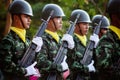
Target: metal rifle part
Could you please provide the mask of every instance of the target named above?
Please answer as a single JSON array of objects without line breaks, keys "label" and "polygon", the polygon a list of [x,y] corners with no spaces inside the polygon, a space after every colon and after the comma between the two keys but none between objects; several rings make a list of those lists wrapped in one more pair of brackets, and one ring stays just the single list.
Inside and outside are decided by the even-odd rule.
[{"label": "metal rifle part", "polygon": [[[35,46],[37,45],[32,42],[27,50],[24,55],[19,64],[19,65],[23,67],[27,67],[27,66],[31,65],[34,60],[36,54],[35,50],[37,46]],[[43,22],[40,26],[38,31],[35,36],[36,37],[41,37],[42,36],[44,32],[47,27],[47,25],[50,19],[54,12],[53,10],[52,10],[47,20],[45,21],[44,19]]]},{"label": "metal rifle part", "polygon": [[[93,51],[95,43],[95,42],[90,40],[85,50],[83,58],[80,62],[84,65],[86,65],[90,64],[93,56]],[[93,34],[94,34],[98,35],[99,33],[102,21],[102,20],[104,16],[102,16],[100,21],[98,25],[98,26],[95,27]]]},{"label": "metal rifle part", "polygon": [[[67,53],[62,53],[66,50],[67,50],[68,45],[66,41],[63,41],[61,45],[55,58],[53,64],[58,65],[56,64],[61,64],[64,58]],[[75,20],[70,26],[67,32],[65,33],[68,34],[72,35],[74,32],[75,26],[80,16],[80,14],[77,14],[77,16]],[[49,72],[51,73],[49,74],[47,80],[56,80],[57,77],[56,73],[57,74],[54,70],[53,72]]]}]

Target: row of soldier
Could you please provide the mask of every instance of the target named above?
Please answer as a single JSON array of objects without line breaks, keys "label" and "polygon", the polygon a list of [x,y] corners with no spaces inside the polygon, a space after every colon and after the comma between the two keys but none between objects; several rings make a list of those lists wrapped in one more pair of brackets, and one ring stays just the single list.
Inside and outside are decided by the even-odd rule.
[{"label": "row of soldier", "polygon": [[[26,67],[20,67],[19,62],[23,56],[31,42],[27,37],[26,39],[26,30],[29,29],[31,21],[31,17],[33,16],[32,9],[30,5],[27,1],[21,0],[16,0],[11,3],[11,4],[9,8],[9,12],[11,13],[12,17],[12,25],[10,28],[10,32],[4,37],[0,43],[0,62],[1,76],[1,80],[33,80],[48,80],[48,76],[50,72],[55,71],[57,72],[57,76],[56,80],[111,80],[115,79],[116,80],[120,80],[119,62],[120,50],[120,18],[120,12],[118,8],[120,7],[120,1],[118,0],[110,0],[107,7],[107,13],[109,14],[110,20],[110,24],[108,18],[104,16],[103,17],[101,27],[99,35],[92,34],[89,39],[95,43],[93,54],[94,54],[90,64],[88,65],[84,65],[79,62],[83,58],[86,47],[89,40],[87,40],[87,34],[89,30],[89,27],[91,23],[93,28],[98,25],[101,19],[102,15],[96,15],[92,18],[92,22],[90,19],[89,15],[85,10],[77,9],[73,10],[70,17],[70,22],[74,22],[77,17],[77,14],[81,14],[77,21],[75,25],[74,35],[64,34],[62,38],[61,39],[57,33],[57,31],[62,29],[62,19],[65,15],[62,9],[59,5],[55,4],[49,4],[45,5],[42,11],[42,19],[47,20],[48,16],[50,15],[50,11],[54,10],[54,12],[49,21],[47,25],[47,27],[42,37],[35,37],[32,39],[32,43],[36,44],[37,48],[35,49],[36,55],[35,61],[30,66]],[[57,53],[62,42],[62,41],[66,41],[68,45],[67,51],[65,51],[66,55],[64,58],[63,62],[60,64],[53,64],[54,59]]]}]

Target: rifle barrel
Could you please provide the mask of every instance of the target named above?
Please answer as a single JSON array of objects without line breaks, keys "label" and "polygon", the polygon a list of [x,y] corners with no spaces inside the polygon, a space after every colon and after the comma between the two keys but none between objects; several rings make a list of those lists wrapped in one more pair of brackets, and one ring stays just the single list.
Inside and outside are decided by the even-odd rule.
[{"label": "rifle barrel", "polygon": [[[34,60],[36,54],[35,50],[37,46],[37,45],[32,42],[29,47],[25,53],[23,57],[19,63],[19,65],[23,67],[27,67],[27,66],[31,65]],[[42,36],[44,32],[47,27],[48,22],[53,14],[54,11],[52,10],[47,20],[45,22],[45,19],[39,28],[38,32],[36,33],[35,37],[41,37]]]}]

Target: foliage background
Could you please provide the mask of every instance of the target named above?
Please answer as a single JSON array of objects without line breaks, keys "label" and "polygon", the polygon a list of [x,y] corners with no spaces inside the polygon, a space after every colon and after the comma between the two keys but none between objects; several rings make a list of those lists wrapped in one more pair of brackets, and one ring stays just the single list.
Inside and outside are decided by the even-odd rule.
[{"label": "foliage background", "polygon": [[[66,17],[63,18],[63,29],[62,31],[58,31],[58,32],[61,36],[64,32],[65,34],[66,29],[70,26],[69,22],[69,18],[71,13],[74,9],[82,9],[86,11],[87,11],[90,16],[91,20],[93,16],[97,14],[103,14],[107,16],[108,15],[104,14],[106,7],[106,3],[107,5],[108,0],[25,0],[28,1],[30,3],[33,9],[34,17],[32,17],[32,21],[30,29],[27,31],[27,35],[30,36],[31,39],[35,34],[39,27],[41,23],[41,20],[40,20],[42,8],[43,8],[45,4],[52,3],[53,3],[57,4],[61,6],[66,16]],[[2,34],[4,31],[5,26],[6,22],[6,17],[7,13],[6,4],[7,0],[1,0],[0,3],[0,36],[2,36]],[[88,34],[88,38],[91,33],[91,29],[89,33]]]}]

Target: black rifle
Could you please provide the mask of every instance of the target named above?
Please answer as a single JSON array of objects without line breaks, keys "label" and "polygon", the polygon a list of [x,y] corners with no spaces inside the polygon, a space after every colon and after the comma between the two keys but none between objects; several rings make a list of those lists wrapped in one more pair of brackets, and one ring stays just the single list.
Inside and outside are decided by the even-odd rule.
[{"label": "black rifle", "polygon": [[[67,53],[64,53],[65,50],[67,50],[68,45],[66,41],[63,41],[61,45],[55,58],[53,62],[54,65],[61,64],[64,58]],[[75,27],[76,24],[80,16],[80,15],[79,13],[76,17],[75,21],[71,24],[67,32],[65,33],[72,35],[74,31]],[[54,70],[53,72],[49,72],[51,73],[49,74],[47,80],[56,80],[57,76],[56,74],[57,74]]]},{"label": "black rifle", "polygon": [[[19,64],[20,66],[25,67],[26,67],[32,64],[32,63],[35,58],[36,53],[35,50],[37,46],[37,45],[32,42],[27,50],[24,55]],[[47,25],[50,19],[53,14],[54,10],[53,12],[52,10],[47,20],[45,21],[44,19],[43,21],[39,28],[39,29],[36,34],[35,37],[41,37],[42,36],[44,32],[47,27]]]},{"label": "black rifle", "polygon": [[[95,42],[90,40],[85,50],[83,58],[80,62],[84,65],[86,65],[90,64],[93,56],[93,51],[95,43]],[[98,35],[99,33],[102,22],[102,20],[104,16],[102,16],[99,23],[95,28],[93,34],[94,34]]]}]

